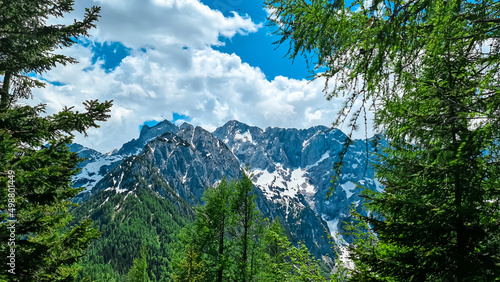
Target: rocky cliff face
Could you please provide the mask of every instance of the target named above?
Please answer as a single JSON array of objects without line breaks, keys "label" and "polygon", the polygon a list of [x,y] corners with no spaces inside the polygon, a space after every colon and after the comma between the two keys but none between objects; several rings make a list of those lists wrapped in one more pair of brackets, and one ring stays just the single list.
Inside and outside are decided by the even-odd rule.
[{"label": "rocky cliff face", "polygon": [[[374,180],[374,170],[367,164],[368,156],[373,151],[372,144],[363,140],[354,140],[343,160],[344,164],[338,184],[333,190],[333,195],[327,199],[327,194],[332,186],[331,181],[335,162],[339,161],[339,156],[347,136],[339,130],[320,126],[303,129],[268,128],[264,130],[235,121],[231,121],[216,130],[213,134],[227,145],[242,164],[248,164],[253,170],[255,184],[262,192],[270,206],[270,215],[278,215],[284,219],[293,237],[311,243],[307,244],[317,256],[322,255],[329,251],[329,247],[321,237],[322,226],[337,240],[341,238],[346,241],[341,235],[343,222],[348,220],[350,206],[359,207],[362,200],[358,195],[362,189],[359,185],[372,190],[381,188]],[[312,242],[317,242],[319,246],[313,246]]]},{"label": "rocky cliff face", "polygon": [[[330,233],[336,240],[340,239],[338,232],[342,232],[342,222],[348,218],[350,204],[358,207],[362,200],[358,195],[361,190],[360,185],[372,190],[381,188],[373,178],[373,171],[367,164],[367,157],[372,150],[371,145],[363,140],[355,140],[344,157],[344,165],[341,176],[332,196],[327,199],[327,194],[330,190],[334,163],[338,161],[342,146],[347,138],[341,131],[320,126],[300,130],[296,129],[268,128],[264,130],[235,121],[229,122],[212,133],[186,123],[178,127],[165,120],[154,127],[144,127],[139,138],[126,143],[122,148],[108,155],[104,155],[76,144],[71,148],[83,157],[90,157],[87,161],[81,164],[82,172],[76,178],[78,186],[88,185],[89,189],[79,197],[83,200],[106,189],[113,189],[119,193],[128,193],[133,190],[137,177],[132,177],[130,171],[137,171],[146,182],[152,181],[151,170],[155,171],[156,183],[166,183],[180,197],[192,205],[200,203],[204,189],[217,183],[223,177],[230,179],[242,177],[242,166],[249,164],[253,177],[258,206],[266,217],[273,218],[280,216],[293,241],[304,241],[311,252],[319,258],[325,258],[331,251],[325,231]],[[135,169],[128,169],[129,173],[119,172],[125,165]],[[161,198],[161,188],[150,186]],[[141,169],[141,166],[147,166],[148,170]]]},{"label": "rocky cliff face", "polygon": [[75,200],[77,202],[83,201],[89,197],[90,193],[96,184],[104,178],[114,167],[120,163],[124,156],[115,156],[104,154],[77,144],[71,144],[70,147],[71,151],[78,153],[79,157],[85,159],[79,164],[80,172],[73,180],[74,187],[83,187],[87,188],[83,192],[79,194]]},{"label": "rocky cliff face", "polygon": [[177,133],[168,132],[157,137],[148,143],[141,154],[145,157],[150,160],[154,167],[158,169],[165,179],[184,199],[193,204],[197,204],[201,199],[205,188],[215,185],[219,181],[224,177],[229,179],[238,178],[242,176],[239,162],[229,150],[226,145],[216,138],[211,134],[200,127],[195,128],[188,124],[182,125]]}]

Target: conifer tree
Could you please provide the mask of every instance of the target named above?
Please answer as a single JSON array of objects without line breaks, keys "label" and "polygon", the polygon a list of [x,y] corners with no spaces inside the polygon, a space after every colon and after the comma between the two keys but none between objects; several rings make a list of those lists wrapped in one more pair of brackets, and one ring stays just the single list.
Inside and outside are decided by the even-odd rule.
[{"label": "conifer tree", "polygon": [[203,281],[224,281],[230,275],[229,271],[228,260],[230,252],[230,245],[227,237],[230,226],[232,216],[230,203],[232,192],[228,182],[225,178],[221,180],[218,186],[209,188],[205,191],[203,199],[206,205],[196,208],[196,217],[195,226],[197,251],[203,254],[201,258],[205,261],[206,274]]},{"label": "conifer tree", "polygon": [[[353,129],[357,127],[357,120],[370,105],[374,109],[376,126],[390,143],[378,160],[377,175],[386,188],[383,193],[367,191],[369,217],[357,214],[361,228],[352,233],[359,239],[350,249],[356,268],[350,277],[355,281],[492,281],[500,276],[499,232],[500,188],[499,182],[500,96],[499,73],[500,65],[500,2],[491,0],[470,1],[462,0],[434,1],[353,1],[349,6],[343,1],[315,0],[311,1],[269,0],[265,2],[272,12],[271,19],[276,23],[283,42],[290,40],[290,53],[292,57],[302,53],[315,57],[318,68],[325,71],[317,75],[337,82],[331,86],[328,96],[347,95],[347,102],[339,115],[338,121],[345,120],[349,111],[354,116],[350,123]],[[360,108],[353,107],[360,101]]]},{"label": "conifer tree", "polygon": [[204,269],[205,263],[202,259],[202,254],[200,249],[197,245],[197,236],[193,225],[188,225],[183,229],[179,235],[180,246],[178,246],[179,251],[176,253],[176,257],[173,261],[174,267],[173,271],[174,273],[174,281],[185,282],[191,282],[204,281],[205,274],[206,270]]},{"label": "conifer tree", "polygon": [[273,282],[284,281],[288,281],[292,270],[292,266],[286,263],[285,258],[287,253],[288,239],[282,226],[279,217],[277,217],[267,226],[263,239],[264,251],[266,255],[264,267],[260,275],[261,280]]},{"label": "conifer tree", "polygon": [[[75,153],[70,152],[67,144],[72,142],[73,132],[85,133],[90,128],[99,126],[95,122],[107,120],[112,102],[99,103],[97,100],[84,102],[85,112],[73,111],[71,107],[52,115],[45,115],[45,105],[25,106],[18,104],[18,99],[31,98],[31,88],[45,85],[32,74],[41,74],[59,64],[76,63],[73,58],[55,53],[56,49],[70,46],[75,43],[79,36],[88,36],[88,30],[94,27],[99,15],[99,7],[87,9],[83,21],[76,21],[70,25],[48,25],[47,20],[51,17],[61,17],[72,10],[73,0],[10,0],[0,2],[0,74],[3,78],[0,89],[0,252],[2,259],[1,279],[12,281],[51,281],[68,280],[75,276],[79,269],[77,261],[84,253],[90,242],[100,235],[87,220],[66,229],[70,216],[67,210],[71,204],[70,200],[82,190],[71,187],[71,178],[78,172],[76,168],[80,160]],[[7,269],[4,259],[8,256],[16,256],[9,261],[14,263]]]},{"label": "conifer tree", "polygon": [[259,274],[259,279],[263,281],[271,281],[275,282],[282,281],[327,281],[322,273],[319,262],[310,253],[305,245],[299,242],[298,247],[292,245],[288,239],[278,217],[267,226],[262,242],[265,254],[265,263]]},{"label": "conifer tree", "polygon": [[218,281],[218,277],[222,277],[220,281],[325,281],[321,271],[319,263],[309,252],[303,243],[296,247],[290,243],[278,219],[266,226],[255,206],[252,181],[245,173],[242,179],[228,183],[224,178],[217,187],[212,187],[206,190],[204,196],[205,205],[196,208],[196,219],[193,225],[185,227],[180,235],[180,242],[174,262],[174,281]]},{"label": "conifer tree", "polygon": [[236,240],[236,245],[231,254],[235,259],[236,263],[235,273],[238,281],[253,281],[256,272],[259,265],[257,261],[258,257],[258,252],[260,248],[259,241],[263,231],[262,221],[259,212],[256,208],[255,202],[256,196],[253,191],[254,187],[249,175],[248,176],[245,172],[242,179],[231,183],[233,194],[231,201],[231,210],[234,216],[233,217],[234,222],[232,223],[234,240]]},{"label": "conifer tree", "polygon": [[147,271],[147,249],[145,245],[143,245],[141,251],[141,257],[139,258],[134,259],[133,265],[129,271],[127,277],[127,281],[130,282],[149,282],[150,280]]}]

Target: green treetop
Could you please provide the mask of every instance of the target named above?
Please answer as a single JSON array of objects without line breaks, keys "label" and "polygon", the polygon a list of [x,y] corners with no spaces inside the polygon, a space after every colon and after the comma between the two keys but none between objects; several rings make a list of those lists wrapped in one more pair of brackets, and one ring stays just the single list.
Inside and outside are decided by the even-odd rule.
[{"label": "green treetop", "polygon": [[[85,112],[73,111],[71,107],[52,115],[45,115],[45,105],[32,106],[22,106],[16,103],[19,99],[31,97],[31,87],[43,87],[43,83],[32,75],[36,73],[40,74],[59,64],[76,63],[73,58],[55,53],[56,49],[73,45],[79,36],[86,36],[89,29],[95,26],[98,17],[99,7],[93,7],[87,10],[84,19],[69,25],[48,25],[47,20],[52,17],[61,17],[72,10],[74,1],[67,0],[39,1],[30,0],[0,1],[0,73],[3,77],[0,87],[0,211],[0,254],[3,259],[15,249],[15,270],[9,272],[3,266],[0,278],[12,281],[51,281],[68,280],[75,276],[79,268],[76,263],[84,253],[91,241],[99,236],[98,232],[91,227],[90,221],[83,221],[81,224],[65,228],[70,219],[68,208],[71,204],[70,200],[82,190],[71,187],[71,178],[78,172],[76,168],[80,160],[75,153],[69,151],[67,144],[72,142],[73,132],[85,133],[90,127],[99,127],[95,122],[107,120],[112,102],[85,101]],[[7,245],[7,240],[11,235],[7,227],[15,225],[15,245]],[[9,190],[7,171],[14,172],[14,190]],[[13,202],[8,203],[8,195],[12,195]],[[14,221],[6,222],[7,217]]]},{"label": "green treetop", "polygon": [[[343,121],[351,109],[354,117],[350,124],[354,130],[357,126],[356,121],[370,105],[375,113],[375,125],[389,141],[389,146],[378,159],[377,176],[386,188],[383,193],[367,192],[369,217],[357,214],[358,219],[367,223],[361,226],[372,235],[367,236],[357,231],[352,233],[359,241],[350,247],[351,256],[356,265],[350,276],[353,281],[493,281],[500,276],[499,232],[500,224],[499,126],[500,102],[499,68],[500,64],[500,5],[498,1],[381,1],[372,1],[370,7],[365,1],[354,1],[349,7],[342,1],[315,0],[311,1],[270,1],[265,2],[273,13],[271,17],[284,41],[290,39],[292,57],[302,53],[313,56],[323,72],[316,75],[326,77],[332,86],[328,97],[345,94],[347,103],[339,115],[338,121]],[[356,101],[362,101],[360,108],[353,109]]]},{"label": "green treetop", "polygon": [[224,178],[217,187],[208,188],[205,192],[203,199],[206,205],[196,208],[196,219],[194,224],[184,228],[180,236],[180,242],[174,265],[174,281],[184,281],[188,282],[201,281],[326,281],[322,274],[318,261],[314,259],[305,246],[301,244],[297,247],[293,246],[285,235],[284,230],[277,219],[269,225],[262,217],[260,213],[256,208],[252,182],[249,176],[245,174],[241,180],[228,182]]},{"label": "green treetop", "polygon": [[76,63],[75,58],[55,53],[55,50],[75,44],[78,36],[88,36],[88,30],[94,27],[99,15],[100,7],[95,6],[87,10],[83,21],[76,21],[71,25],[47,25],[48,18],[59,18],[72,11],[74,0],[39,0],[35,1],[23,0],[5,0],[0,2],[0,48],[1,52],[0,63],[0,75],[4,75],[1,91],[1,98],[0,109],[4,110],[21,98],[31,98],[31,88],[44,86],[41,82],[29,76],[30,72],[40,74],[49,70],[59,64]]}]

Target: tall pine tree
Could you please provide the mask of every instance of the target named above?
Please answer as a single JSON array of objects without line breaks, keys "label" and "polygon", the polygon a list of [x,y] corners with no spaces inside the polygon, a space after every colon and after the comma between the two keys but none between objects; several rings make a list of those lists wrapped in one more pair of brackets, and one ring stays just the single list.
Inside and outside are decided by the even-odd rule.
[{"label": "tall pine tree", "polygon": [[[98,232],[90,226],[90,221],[84,221],[77,225],[65,228],[70,219],[68,209],[71,204],[70,199],[82,190],[71,187],[71,177],[77,173],[76,168],[80,160],[75,153],[69,152],[67,144],[72,142],[73,132],[85,133],[90,127],[99,127],[95,122],[107,120],[112,102],[84,101],[85,112],[80,112],[67,108],[53,115],[45,115],[45,105],[32,106],[23,106],[17,103],[18,99],[31,98],[31,88],[45,85],[32,74],[42,74],[58,64],[76,63],[73,58],[55,53],[56,49],[70,46],[75,43],[79,36],[86,36],[88,30],[94,27],[99,15],[99,7],[87,9],[83,21],[76,21],[71,25],[48,25],[47,20],[51,17],[61,17],[72,10],[73,1],[69,0],[10,0],[0,2],[0,74],[3,78],[0,90],[0,231],[0,255],[2,259],[2,270],[0,278],[12,281],[51,281],[68,280],[75,276],[79,268],[77,264],[78,258],[83,255],[90,242],[99,236]],[[11,265],[7,267],[4,259],[8,256],[16,256],[10,259]]]},{"label": "tall pine tree", "polygon": [[[349,249],[357,267],[351,275],[353,280],[420,281],[491,281],[500,277],[499,230],[500,191],[499,187],[500,91],[499,79],[500,59],[500,3],[492,0],[472,1],[459,0],[437,1],[353,1],[349,6],[343,1],[315,0],[311,1],[269,0],[265,2],[272,12],[271,19],[275,22],[283,42],[290,40],[290,53],[292,57],[302,53],[313,56],[322,72],[316,75],[336,83],[331,85],[328,98],[340,95],[348,96],[337,121],[345,121],[348,113],[352,114],[350,124],[355,130],[358,118],[371,106],[374,111],[377,129],[388,139],[389,145],[377,166],[377,176],[386,187],[383,193],[367,191],[369,216],[356,215],[364,224],[354,233],[360,241]],[[363,228],[370,233],[359,233]]]},{"label": "tall pine tree", "polygon": [[230,203],[232,192],[228,182],[225,178],[215,187],[211,187],[205,191],[203,199],[205,205],[196,208],[196,220],[194,224],[195,235],[192,240],[194,240],[195,252],[201,254],[205,270],[203,277],[204,281],[225,281],[230,276],[229,269],[229,264],[230,246],[228,238],[232,215]]},{"label": "tall pine tree", "polygon": [[146,244],[145,246],[143,242],[143,245],[141,249],[141,257],[139,258],[134,259],[133,264],[127,275],[127,282],[149,282],[150,280],[147,271],[147,249]]}]

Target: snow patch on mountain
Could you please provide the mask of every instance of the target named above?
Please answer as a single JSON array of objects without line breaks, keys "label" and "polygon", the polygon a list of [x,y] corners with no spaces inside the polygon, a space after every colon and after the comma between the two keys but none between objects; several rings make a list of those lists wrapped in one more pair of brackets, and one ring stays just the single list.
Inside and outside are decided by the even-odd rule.
[{"label": "snow patch on mountain", "polygon": [[326,220],[328,219],[326,215],[323,214],[321,217],[326,222],[330,232],[330,234],[337,242],[337,240],[340,236],[338,230],[338,228],[339,218],[335,218],[331,220]]},{"label": "snow patch on mountain", "polygon": [[101,207],[109,200],[109,196],[105,199],[106,200],[102,202],[104,203],[101,203],[99,207]]},{"label": "snow patch on mountain", "polygon": [[330,151],[328,151],[324,153],[319,160],[314,163],[315,164],[309,165],[305,168],[307,169],[310,169],[317,166],[325,160],[328,160],[326,159],[330,158]]},{"label": "snow patch on mountain", "polygon": [[129,190],[125,188],[121,189],[120,190],[120,186],[123,180],[124,174],[124,172],[123,171],[120,175],[120,179],[117,181],[114,177],[113,180],[113,187],[106,188],[104,191],[106,191],[115,190],[116,194],[121,193],[128,191]]},{"label": "snow patch on mountain", "polygon": [[299,168],[293,169],[287,168],[285,169],[282,164],[276,164],[274,172],[269,172],[266,170],[261,170],[257,169],[253,170],[254,177],[256,186],[259,187],[269,200],[271,200],[276,197],[281,198],[285,196],[292,198],[296,197],[299,193],[305,196],[310,196],[315,194],[316,188],[310,184],[306,170]]},{"label": "snow patch on mountain", "polygon": [[338,252],[339,252],[339,259],[342,263],[345,268],[350,270],[354,270],[355,266],[354,262],[350,259],[350,253],[348,247],[343,245],[340,245]]},{"label": "snow patch on mountain", "polygon": [[356,184],[354,182],[350,181],[347,182],[341,185],[342,189],[346,192],[346,198],[349,199],[354,193],[355,188],[356,190]]},{"label": "snow patch on mountain", "polygon": [[83,167],[81,169],[80,173],[73,178],[73,183],[85,182],[86,189],[80,193],[85,193],[91,191],[92,189],[104,176],[100,171],[103,166],[109,166],[114,163],[121,160],[124,157],[120,156],[116,156],[102,155],[102,156],[88,163]]},{"label": "snow patch on mountain", "polygon": [[305,147],[309,146],[311,140],[319,134],[319,132],[318,132],[316,133],[312,136],[312,137],[308,139],[303,141],[302,144],[302,148],[307,148]]},{"label": "snow patch on mountain", "polygon": [[242,134],[238,131],[235,135],[234,137],[234,141],[245,142],[247,142],[255,144],[253,141],[251,133],[248,131],[247,131]]},{"label": "snow patch on mountain", "polygon": [[377,180],[379,179],[374,178],[374,180],[373,180],[375,183],[376,187],[376,191],[382,193],[384,190],[384,188],[380,181]]}]

